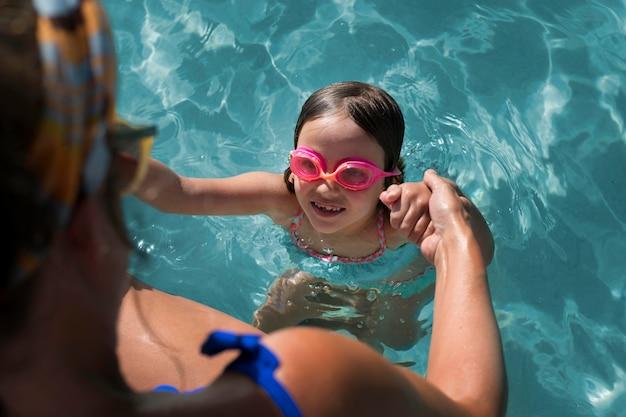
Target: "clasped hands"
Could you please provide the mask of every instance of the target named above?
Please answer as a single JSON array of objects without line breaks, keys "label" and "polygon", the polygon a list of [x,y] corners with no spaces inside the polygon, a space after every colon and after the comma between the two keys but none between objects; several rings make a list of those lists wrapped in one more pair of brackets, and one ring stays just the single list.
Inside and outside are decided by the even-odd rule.
[{"label": "clasped hands", "polygon": [[458,231],[460,226],[470,226],[464,230],[470,230],[472,237],[476,239],[480,246],[485,265],[491,261],[493,254],[493,240],[486,222],[474,204],[465,196],[454,182],[447,178],[439,176],[433,169],[427,169],[424,174],[423,182],[410,182],[399,184],[393,184],[380,194],[380,200],[390,211],[390,226],[399,231],[407,240],[420,246],[423,255],[430,263],[434,263],[436,253],[440,242],[444,235],[451,235]]}]

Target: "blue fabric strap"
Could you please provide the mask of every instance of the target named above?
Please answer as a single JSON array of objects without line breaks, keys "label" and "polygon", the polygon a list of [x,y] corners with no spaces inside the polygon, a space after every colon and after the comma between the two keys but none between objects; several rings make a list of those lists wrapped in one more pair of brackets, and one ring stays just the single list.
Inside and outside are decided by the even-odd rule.
[{"label": "blue fabric strap", "polygon": [[210,356],[217,354],[225,350],[238,349],[242,353],[226,369],[240,372],[248,376],[260,386],[264,388],[267,393],[285,417],[302,417],[301,412],[285,388],[275,379],[273,374],[280,364],[278,358],[266,347],[260,341],[260,336],[247,334],[241,335],[223,331],[216,331],[210,334],[200,350],[204,354]]}]

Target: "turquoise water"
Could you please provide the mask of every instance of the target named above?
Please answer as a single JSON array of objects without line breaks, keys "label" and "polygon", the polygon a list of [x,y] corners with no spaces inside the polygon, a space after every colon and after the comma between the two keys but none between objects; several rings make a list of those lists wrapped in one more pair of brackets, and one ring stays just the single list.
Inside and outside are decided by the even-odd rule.
[{"label": "turquoise water", "polygon": [[[503,337],[510,388],[508,416],[626,416],[626,132],[626,1],[421,1],[217,1],[107,1],[120,57],[119,112],[133,120],[155,121],[161,130],[153,155],[185,175],[223,177],[251,170],[283,170],[300,104],[312,91],[333,81],[356,79],[381,85],[397,99],[406,115],[407,131],[404,155],[409,162],[408,179],[419,179],[424,168],[432,166],[455,180],[480,208],[492,227],[498,251],[489,270],[493,299]],[[266,288],[284,269],[283,233],[262,217],[207,218],[161,214],[134,201],[126,202],[132,235],[142,254],[134,258],[133,270],[140,278],[169,291],[190,297],[246,320],[263,300]],[[427,337],[407,352],[393,352],[392,359],[415,360],[415,371],[423,371],[429,342]]]}]

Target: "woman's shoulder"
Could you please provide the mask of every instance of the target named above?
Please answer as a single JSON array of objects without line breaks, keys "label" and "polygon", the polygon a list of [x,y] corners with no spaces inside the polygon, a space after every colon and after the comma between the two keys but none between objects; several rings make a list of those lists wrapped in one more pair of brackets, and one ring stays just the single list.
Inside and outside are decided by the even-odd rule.
[{"label": "woman's shoulder", "polygon": [[[258,329],[216,310],[188,299],[163,292],[133,280],[122,302],[118,322],[118,344],[117,351],[123,373],[128,384],[133,388],[141,391],[150,390],[160,384],[175,382],[183,390],[208,384],[220,374],[223,368],[232,358],[216,356],[210,358],[200,355],[199,348],[209,332],[218,329],[226,329],[249,333],[260,333]],[[178,360],[172,361],[171,352],[176,352]]]}]

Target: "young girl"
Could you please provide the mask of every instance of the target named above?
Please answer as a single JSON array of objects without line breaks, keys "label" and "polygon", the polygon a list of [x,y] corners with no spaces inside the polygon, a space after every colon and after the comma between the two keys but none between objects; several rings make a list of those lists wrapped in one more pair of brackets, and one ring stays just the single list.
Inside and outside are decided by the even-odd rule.
[{"label": "young girl", "polygon": [[[344,82],[329,85],[315,92],[304,103],[295,128],[294,149],[289,153],[290,164],[283,175],[266,172],[251,172],[223,179],[187,178],[178,175],[159,162],[153,161],[146,179],[135,195],[163,211],[191,214],[214,215],[264,214],[289,231],[291,240],[301,253],[323,265],[380,264],[384,253],[410,242],[418,244],[433,232],[427,210],[430,191],[423,183],[403,183],[403,164],[400,154],[404,133],[404,121],[400,108],[392,97],[380,88],[360,82]],[[385,293],[376,288],[356,288],[338,283],[325,275],[326,269],[302,271],[302,264],[295,270],[286,271],[271,287],[266,304],[255,313],[255,325],[265,331],[303,323],[346,330],[380,349],[380,342],[396,348],[407,348],[416,342],[420,329],[416,317],[421,305],[432,297],[432,282],[420,291],[402,295]],[[414,278],[423,272],[426,264],[421,255],[409,263],[401,262],[404,269],[384,281],[396,283]],[[346,271],[339,269],[339,276]]]}]

